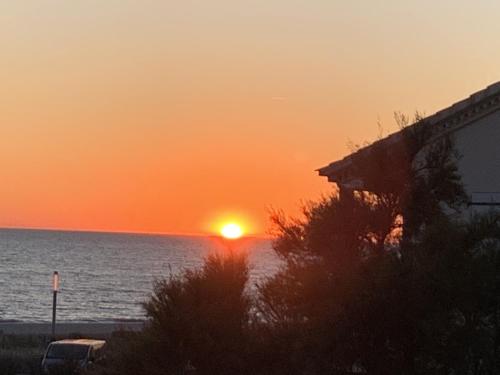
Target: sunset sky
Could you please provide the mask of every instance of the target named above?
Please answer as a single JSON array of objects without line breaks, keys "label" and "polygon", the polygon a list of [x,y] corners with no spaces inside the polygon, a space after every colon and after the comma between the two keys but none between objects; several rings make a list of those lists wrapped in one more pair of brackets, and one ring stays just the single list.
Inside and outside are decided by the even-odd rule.
[{"label": "sunset sky", "polygon": [[394,110],[412,114],[416,110],[430,114],[500,79],[500,1],[387,0],[381,1],[292,0],[216,1],[87,0],[55,1],[0,1],[0,226],[178,233],[211,233],[216,223],[232,218],[243,223],[249,233],[262,234],[267,230],[269,206],[296,215],[300,202],[330,191],[331,187],[314,170],[349,153],[348,142],[360,143],[376,138],[380,121],[386,134],[397,129],[392,117]]}]

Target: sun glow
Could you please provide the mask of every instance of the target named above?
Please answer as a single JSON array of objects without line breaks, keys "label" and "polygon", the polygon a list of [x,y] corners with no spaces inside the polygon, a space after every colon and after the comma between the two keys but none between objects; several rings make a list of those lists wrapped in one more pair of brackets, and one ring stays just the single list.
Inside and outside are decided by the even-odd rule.
[{"label": "sun glow", "polygon": [[225,238],[230,239],[235,239],[240,238],[243,234],[243,230],[241,226],[235,223],[228,223],[224,225],[223,225],[220,231],[221,235]]}]

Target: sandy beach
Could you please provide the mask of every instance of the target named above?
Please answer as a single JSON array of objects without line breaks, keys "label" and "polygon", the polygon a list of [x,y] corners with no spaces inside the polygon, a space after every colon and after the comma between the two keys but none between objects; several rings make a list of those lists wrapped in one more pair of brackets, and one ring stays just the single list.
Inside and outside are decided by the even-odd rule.
[{"label": "sandy beach", "polygon": [[[130,331],[141,331],[145,323],[140,321],[126,322],[116,321],[118,322],[65,322],[57,323],[56,328],[56,335],[63,335],[63,336],[75,334],[82,335],[92,335],[105,336],[117,331],[121,331],[125,330]],[[50,335],[52,327],[50,323],[36,323],[14,322],[0,322],[0,334],[11,335]]]}]

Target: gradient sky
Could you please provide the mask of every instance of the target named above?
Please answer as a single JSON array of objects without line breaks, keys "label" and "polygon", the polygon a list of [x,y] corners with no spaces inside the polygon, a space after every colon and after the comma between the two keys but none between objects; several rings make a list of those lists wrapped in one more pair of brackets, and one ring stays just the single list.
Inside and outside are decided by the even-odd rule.
[{"label": "gradient sky", "polygon": [[268,227],[267,210],[271,206],[295,215],[302,200],[314,199],[332,188],[322,179],[313,170],[349,153],[348,142],[360,143],[376,138],[380,121],[386,134],[397,129],[392,119],[393,111],[432,113],[500,79],[500,3],[496,1],[385,0],[381,1],[292,0],[218,1],[32,0],[14,1],[0,0],[0,226],[184,233],[211,232],[215,222],[234,216],[245,222],[250,232],[263,234]]}]

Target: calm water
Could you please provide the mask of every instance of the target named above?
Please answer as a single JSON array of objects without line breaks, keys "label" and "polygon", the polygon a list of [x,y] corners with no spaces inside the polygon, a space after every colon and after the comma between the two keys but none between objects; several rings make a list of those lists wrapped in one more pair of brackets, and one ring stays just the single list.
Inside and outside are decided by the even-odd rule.
[{"label": "calm water", "polygon": [[[61,287],[58,296],[58,319],[62,321],[102,321],[118,319],[140,319],[144,317],[141,303],[151,294],[153,279],[178,273],[185,268],[199,267],[209,252],[223,249],[224,244],[219,239],[199,237],[147,235],[21,230],[0,230],[0,320],[39,321],[50,321],[52,308],[51,279],[53,271],[58,270],[61,278]],[[253,284],[257,281],[276,272],[279,263],[267,240],[248,239],[237,244],[237,250],[248,251],[251,267],[251,280]]]}]

